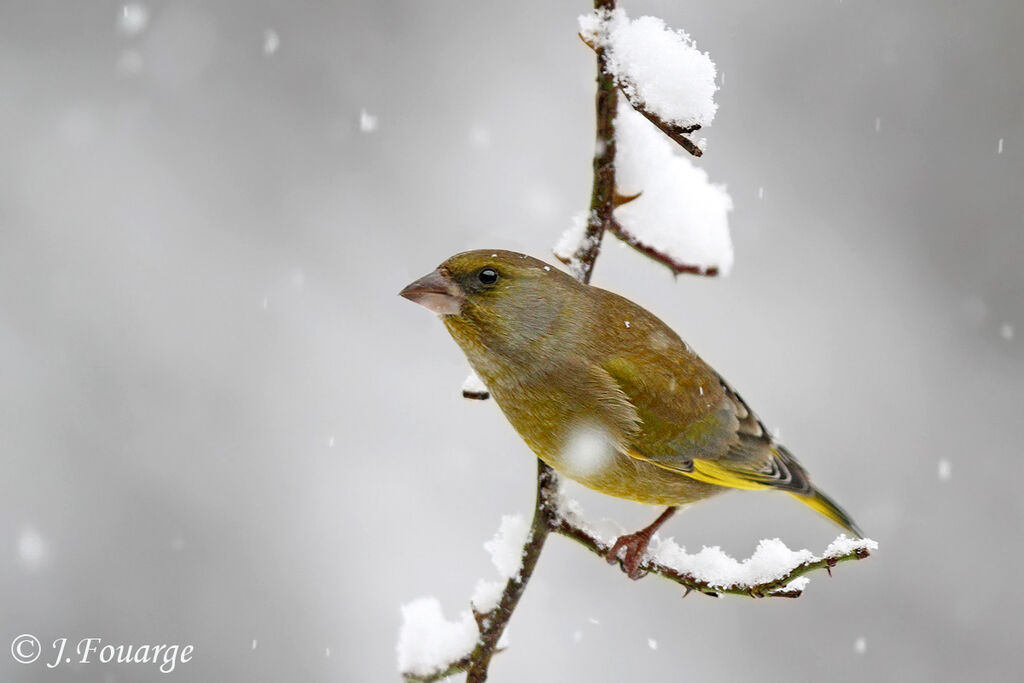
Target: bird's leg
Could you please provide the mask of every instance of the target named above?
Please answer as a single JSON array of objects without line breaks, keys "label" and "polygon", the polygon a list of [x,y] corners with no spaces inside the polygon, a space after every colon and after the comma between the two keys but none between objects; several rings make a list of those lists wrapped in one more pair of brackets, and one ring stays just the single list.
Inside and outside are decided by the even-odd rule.
[{"label": "bird's leg", "polygon": [[621,561],[621,566],[630,578],[635,580],[641,578],[644,574],[639,568],[651,538],[655,531],[671,517],[678,508],[669,506],[653,523],[637,532],[619,537],[611,548],[606,557],[609,564],[615,564],[619,559],[619,551],[624,548],[626,552]]}]

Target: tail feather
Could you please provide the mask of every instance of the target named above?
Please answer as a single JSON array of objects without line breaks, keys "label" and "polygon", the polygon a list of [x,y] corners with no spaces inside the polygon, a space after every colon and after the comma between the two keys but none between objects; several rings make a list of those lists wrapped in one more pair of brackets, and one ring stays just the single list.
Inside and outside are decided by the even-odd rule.
[{"label": "tail feather", "polygon": [[863,534],[859,528],[846,512],[827,496],[813,487],[809,493],[803,494],[794,492],[790,493],[793,497],[831,520],[859,538],[863,538]]}]

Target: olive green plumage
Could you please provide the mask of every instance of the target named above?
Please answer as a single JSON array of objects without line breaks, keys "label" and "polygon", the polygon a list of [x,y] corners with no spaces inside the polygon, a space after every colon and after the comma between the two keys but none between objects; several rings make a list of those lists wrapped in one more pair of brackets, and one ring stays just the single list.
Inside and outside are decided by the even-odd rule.
[{"label": "olive green plumage", "polygon": [[534,258],[508,251],[480,250],[458,254],[445,261],[438,270],[406,288],[402,294],[436,311],[514,428],[538,456],[562,474],[603,493],[644,503],[674,506],[700,500],[730,488],[783,490],[852,532],[861,535],[849,516],[812,486],[805,471],[785,448],[776,442],[736,392],[662,321],[641,307],[620,296],[586,284]]}]

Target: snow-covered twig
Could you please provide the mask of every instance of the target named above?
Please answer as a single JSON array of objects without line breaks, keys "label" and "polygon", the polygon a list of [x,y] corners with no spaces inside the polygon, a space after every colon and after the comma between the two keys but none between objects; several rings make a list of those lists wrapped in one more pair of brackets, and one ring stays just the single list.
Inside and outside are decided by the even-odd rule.
[{"label": "snow-covered twig", "polygon": [[[605,561],[613,544],[586,526],[575,501],[566,500],[560,493],[560,480],[553,470],[538,459],[537,496],[532,524],[527,531],[521,517],[505,517],[495,539],[485,545],[506,584],[479,583],[472,599],[473,614],[465,613],[457,623],[444,620],[436,599],[422,598],[403,607],[404,622],[399,644],[400,667],[406,681],[420,683],[436,682],[465,671],[467,683],[485,682],[490,661],[501,649],[504,632],[533,572],[548,536],[553,532],[573,540]],[[822,568],[828,572],[839,563],[866,558],[878,545],[870,539],[851,539],[841,535],[818,557],[806,550],[791,551],[779,539],[763,540],[750,558],[739,563],[717,548],[705,548],[692,556],[673,541],[655,536],[640,568],[647,574],[659,576],[682,586],[686,595],[695,592],[714,597],[726,594],[756,598],[770,597],[799,598],[809,581],[806,575]]]},{"label": "snow-covered twig", "polygon": [[[491,659],[499,650],[502,636],[535,568],[547,537],[556,526],[559,518],[554,503],[559,485],[558,475],[549,467],[538,459],[537,494],[533,519],[515,567],[503,567],[499,570],[508,576],[496,604],[485,611],[479,611],[482,595],[488,591],[477,588],[473,615],[478,629],[478,636],[470,651],[452,661],[431,659],[429,655],[425,657],[410,657],[405,647],[405,632],[410,626],[407,620],[399,641],[399,664],[403,677],[409,682],[426,683],[441,680],[458,672],[467,672],[466,683],[481,683],[486,680]],[[503,526],[493,544],[507,546],[509,534],[503,520]],[[504,549],[496,548],[491,550],[495,564],[499,564],[498,556],[508,552]],[[463,642],[460,634],[456,633],[454,640]],[[446,642],[438,649],[443,652],[448,647]],[[499,562],[503,565],[507,564],[507,559]]]},{"label": "snow-covered twig", "polygon": [[464,381],[462,388],[462,394],[464,398],[478,400],[484,400],[488,399],[490,395],[488,390],[480,378],[476,373],[471,371]]},{"label": "snow-covered twig", "polygon": [[[615,120],[618,104],[618,87],[609,65],[608,56],[603,46],[597,45],[594,49],[597,59],[596,132],[595,154],[593,160],[593,184],[590,210],[583,235],[574,253],[563,261],[569,265],[578,279],[589,284],[594,264],[600,251],[603,234],[614,222],[613,214],[616,194],[615,177],[615,161],[616,151]],[[609,12],[615,10],[615,0],[594,0],[595,11]]]},{"label": "snow-covered twig", "polygon": [[[620,90],[633,108],[695,157],[702,151],[685,136],[713,118],[714,64],[694,48],[687,35],[667,29],[662,21],[646,17],[631,23],[611,0],[594,0],[595,12],[581,19],[581,36],[597,55],[596,140],[591,208],[561,240],[555,252],[581,282],[589,282],[605,231],[610,231],[627,244],[678,272],[714,275],[729,268],[732,258],[725,217],[732,204],[727,194],[708,183],[705,175],[690,183],[685,166],[660,157],[657,161],[665,182],[648,183],[642,170],[622,170],[637,185],[620,194],[616,185],[616,117]],[[483,683],[493,656],[502,649],[503,635],[534,570],[546,540],[552,532],[565,536],[605,559],[612,545],[590,530],[560,501],[560,479],[551,467],[538,459],[536,500],[532,520],[515,564],[512,529],[523,528],[504,520],[491,553],[505,584],[481,582],[473,593],[472,612],[465,612],[456,623],[445,620],[436,599],[420,599],[402,609],[405,619],[399,641],[399,669],[407,682],[430,683],[465,671],[467,683]],[[717,595],[725,593],[754,597],[798,597],[806,584],[805,574],[866,556],[875,546],[872,541],[837,540],[818,558],[807,551],[791,552],[778,541],[763,541],[752,558],[741,565],[714,548],[691,556],[671,541],[655,538],[641,569],[680,584],[689,592]],[[666,236],[664,214],[683,214],[665,195],[664,188],[693,203],[695,193],[717,191],[721,196],[698,201],[701,211],[671,227],[692,233],[701,226],[718,236]],[[467,398],[487,398],[486,388],[472,375],[462,387]],[[668,62],[685,62],[677,70],[656,55],[659,49],[667,52]],[[665,205],[660,213],[643,207],[645,199]],[[613,213],[621,206],[625,212],[621,226]],[[612,40],[611,34],[622,28],[624,32]]]},{"label": "snow-covered twig", "polygon": [[600,55],[604,55],[609,73],[629,104],[671,139],[692,155],[699,157],[704,151],[687,136],[711,121],[717,109],[714,100],[716,69],[706,53],[700,53],[685,33],[669,29],[661,19],[647,15],[631,21],[624,10],[597,6],[592,13],[580,17],[580,39]]},{"label": "snow-covered twig", "polygon": [[[689,555],[670,539],[659,539],[656,535],[640,568],[647,574],[660,576],[683,586],[688,594],[694,591],[714,597],[725,594],[755,597],[800,597],[808,581],[803,575],[825,568],[831,576],[831,568],[842,562],[865,559],[878,544],[870,539],[851,539],[841,535],[818,557],[807,551],[791,551],[777,539],[761,541],[753,556],[741,563],[727,556],[719,548],[706,548],[694,555]],[[553,531],[575,541],[593,553],[606,560],[613,544],[575,520],[577,515],[565,512],[562,506],[556,506],[559,511]]]},{"label": "snow-covered twig", "polygon": [[683,273],[710,276],[719,275],[719,268],[715,266],[703,266],[685,263],[676,259],[669,253],[660,251],[643,243],[633,235],[624,230],[616,220],[609,228],[621,241],[649,258],[666,266],[676,275]]}]

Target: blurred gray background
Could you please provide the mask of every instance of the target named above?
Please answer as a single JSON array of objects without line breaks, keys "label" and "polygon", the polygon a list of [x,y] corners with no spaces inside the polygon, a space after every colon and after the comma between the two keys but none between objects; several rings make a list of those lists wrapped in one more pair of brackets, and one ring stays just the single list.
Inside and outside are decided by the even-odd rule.
[{"label": "blurred gray background", "polygon": [[[436,594],[451,617],[466,608],[475,580],[495,576],[483,547],[503,514],[531,510],[535,461],[493,404],[464,401],[458,391],[468,366],[437,320],[395,295],[402,286],[465,247],[506,247],[550,259],[550,247],[589,198],[594,59],[574,34],[586,1],[456,2],[146,2],[146,21],[114,2],[4,1],[0,9],[0,679],[6,681],[393,681],[400,604]],[[1024,393],[1024,5],[1020,1],[711,1],[626,4],[631,15],[653,13],[690,32],[716,62],[724,80],[703,166],[732,192],[736,266],[728,278],[679,277],[609,240],[593,281],[639,301],[671,324],[735,385],[882,549],[870,559],[815,578],[799,601],[690,598],[655,578],[636,583],[560,538],[552,538],[510,628],[511,647],[493,663],[493,681],[1020,680],[1023,461],[1020,442]],[[820,551],[837,533],[829,524],[781,494],[734,494],[710,501],[673,520],[666,531],[692,550],[711,543],[744,558],[764,536]],[[17,665],[8,654],[9,640],[26,631],[42,639],[102,637],[105,643],[193,643],[195,658],[166,677],[149,665]],[[649,522],[657,511],[574,489],[592,518],[612,517],[628,528]]]}]

